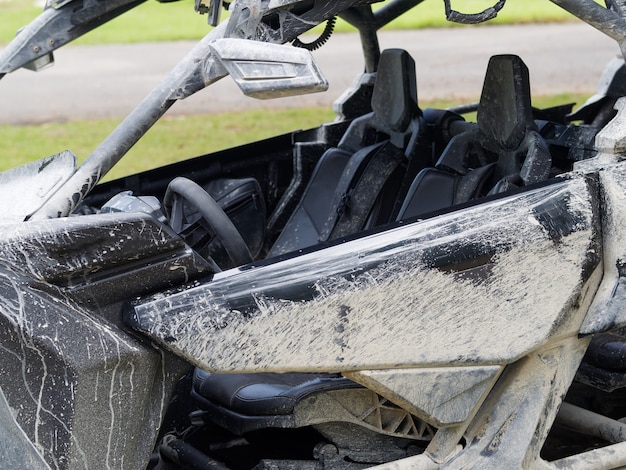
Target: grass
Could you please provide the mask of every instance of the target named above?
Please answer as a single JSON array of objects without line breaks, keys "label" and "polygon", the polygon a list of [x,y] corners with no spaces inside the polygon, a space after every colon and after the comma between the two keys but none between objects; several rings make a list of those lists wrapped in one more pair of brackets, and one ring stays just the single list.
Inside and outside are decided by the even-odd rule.
[{"label": "grass", "polygon": [[[329,108],[307,108],[266,111],[235,112],[218,114],[168,118],[163,118],[141,139],[112,171],[108,178],[119,177],[187,158],[227,148],[296,130],[314,127],[325,121],[335,119]],[[71,150],[82,160],[90,154],[119,123],[120,119],[101,119],[88,121],[73,121],[62,123],[50,123],[34,125],[0,125],[0,171],[67,149]]]},{"label": "grass", "polygon": [[[75,44],[101,44],[142,42],[176,40],[196,40],[202,37],[210,30],[205,16],[198,15],[193,10],[193,1],[187,0],[161,4],[154,0],[150,0],[76,40]],[[573,17],[547,0],[509,0],[496,19],[489,22],[495,24],[510,23],[553,22],[571,21]],[[6,44],[12,39],[18,29],[28,23],[41,12],[41,7],[35,5],[34,0],[0,0],[0,44]],[[445,20],[443,0],[426,0],[421,4],[414,8],[388,26],[394,29],[413,29],[431,27],[441,27],[453,25]],[[457,0],[452,2],[453,8],[467,13],[480,11],[492,5],[496,0]],[[353,30],[348,24],[338,21],[337,31],[342,32]]]},{"label": "grass", "polygon": [[[269,110],[199,116],[193,116],[161,119],[122,160],[105,179],[111,179],[203,154],[299,129],[311,128],[335,118],[332,111],[326,108],[304,108],[306,109]],[[78,121],[24,126],[0,125],[0,170],[4,170],[69,148],[83,161],[120,121],[110,120]],[[588,96],[564,94],[563,95],[535,98],[535,107],[544,108],[570,102],[583,103]],[[458,103],[440,102],[422,103],[423,107],[445,108]]]},{"label": "grass", "polygon": [[[547,0],[509,0],[496,18],[486,23],[491,25],[498,24],[521,24],[574,21],[573,16]],[[438,28],[448,26],[461,26],[454,23],[448,22],[445,18],[444,4],[443,0],[427,0],[421,5],[387,25],[393,29]],[[457,0],[451,2],[452,8],[464,13],[477,13],[494,5],[495,0]]]}]

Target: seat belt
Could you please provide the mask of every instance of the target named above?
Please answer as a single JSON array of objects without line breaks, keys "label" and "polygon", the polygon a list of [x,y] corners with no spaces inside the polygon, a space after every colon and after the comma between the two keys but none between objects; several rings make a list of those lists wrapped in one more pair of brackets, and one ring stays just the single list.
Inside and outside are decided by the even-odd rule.
[{"label": "seat belt", "polygon": [[363,149],[363,155],[358,155],[360,151],[353,156],[347,166],[340,182],[335,192],[335,197],[328,218],[320,235],[320,242],[334,239],[358,232],[363,228],[383,187],[391,175],[404,159],[404,151],[389,142],[389,140]]}]

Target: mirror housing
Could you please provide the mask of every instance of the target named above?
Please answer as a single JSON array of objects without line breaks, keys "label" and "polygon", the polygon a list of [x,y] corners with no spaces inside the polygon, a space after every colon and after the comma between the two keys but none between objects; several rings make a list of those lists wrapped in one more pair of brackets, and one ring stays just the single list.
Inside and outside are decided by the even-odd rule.
[{"label": "mirror housing", "polygon": [[286,45],[274,44],[242,39],[228,38],[215,40],[210,46],[213,54],[227,71],[245,95],[261,99],[270,99],[324,91],[328,90],[328,83],[315,62],[310,51]]}]

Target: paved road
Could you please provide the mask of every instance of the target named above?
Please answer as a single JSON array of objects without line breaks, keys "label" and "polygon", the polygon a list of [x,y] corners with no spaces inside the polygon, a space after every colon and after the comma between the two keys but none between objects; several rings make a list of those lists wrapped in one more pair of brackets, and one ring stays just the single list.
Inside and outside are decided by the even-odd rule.
[{"label": "paved road", "polygon": [[[619,51],[614,42],[586,24],[574,23],[557,25],[491,26],[403,32],[380,32],[381,47],[403,47],[412,54],[417,64],[419,94],[421,98],[444,98],[475,99],[479,94],[486,64],[490,54],[513,53],[520,55],[530,68],[533,94],[553,94],[563,90],[592,92],[605,65]],[[192,46],[192,42],[167,43],[112,46],[69,46],[56,51],[56,66],[38,73],[25,70],[17,71],[0,80],[0,123],[29,123],[66,120],[77,118],[124,117]],[[362,69],[362,58],[358,37],[354,34],[335,34],[325,47],[314,53],[317,61],[331,84],[328,92],[303,97],[266,101],[257,101],[244,97],[229,79],[225,79],[193,96],[174,105],[167,115],[215,112],[273,106],[330,105],[351,82],[353,77]]]}]

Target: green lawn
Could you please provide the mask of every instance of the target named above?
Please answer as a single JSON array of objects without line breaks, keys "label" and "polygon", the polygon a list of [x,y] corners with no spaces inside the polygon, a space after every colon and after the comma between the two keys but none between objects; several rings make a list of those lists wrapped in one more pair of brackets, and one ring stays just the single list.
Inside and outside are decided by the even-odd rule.
[{"label": "green lawn", "polygon": [[[205,16],[194,13],[192,0],[184,0],[168,3],[159,3],[155,0],[149,0],[143,4],[78,39],[76,44],[98,44],[193,39],[202,38],[210,30]],[[506,6],[492,23],[517,23],[566,21],[573,20],[571,16],[547,0],[508,0]],[[34,0],[0,0],[0,44],[8,43],[18,29],[28,23],[41,12],[41,6],[35,6]],[[395,29],[408,29],[430,27],[441,27],[452,25],[445,20],[443,0],[427,0],[388,26]],[[452,3],[453,7],[464,12],[477,12],[493,4],[496,0],[458,0]],[[339,21],[337,31],[348,31],[353,29],[348,25]]]},{"label": "green lawn", "polygon": [[[108,178],[123,176],[177,161],[296,130],[310,128],[335,118],[330,108],[306,108],[308,109],[263,110],[168,118],[162,118],[131,150],[113,170]],[[0,171],[68,149],[72,150],[82,162],[119,123],[122,119],[101,119],[97,120],[31,125],[0,125]]]}]

